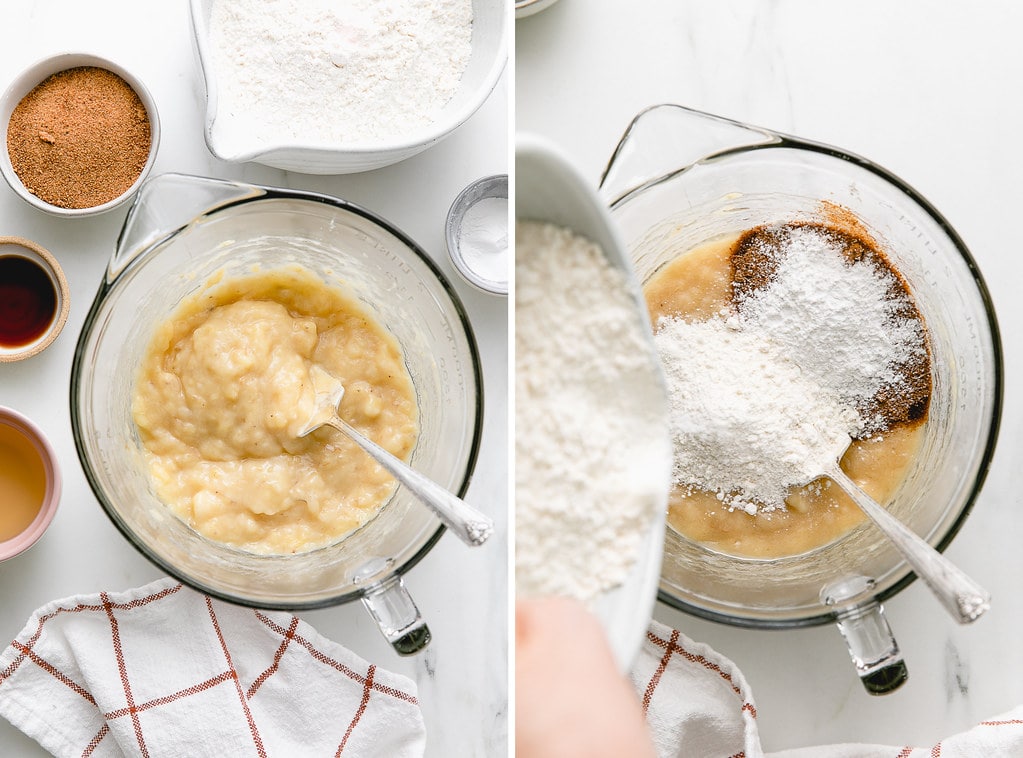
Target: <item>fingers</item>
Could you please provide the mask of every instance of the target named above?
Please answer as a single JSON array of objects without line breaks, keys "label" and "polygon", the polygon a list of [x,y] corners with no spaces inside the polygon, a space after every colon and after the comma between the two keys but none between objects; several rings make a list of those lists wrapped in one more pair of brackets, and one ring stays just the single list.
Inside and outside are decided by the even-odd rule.
[{"label": "fingers", "polygon": [[639,701],[628,679],[618,670],[603,630],[595,616],[577,601],[564,597],[519,601],[516,612],[516,757],[521,758],[617,758],[625,757],[652,758],[654,754]]}]

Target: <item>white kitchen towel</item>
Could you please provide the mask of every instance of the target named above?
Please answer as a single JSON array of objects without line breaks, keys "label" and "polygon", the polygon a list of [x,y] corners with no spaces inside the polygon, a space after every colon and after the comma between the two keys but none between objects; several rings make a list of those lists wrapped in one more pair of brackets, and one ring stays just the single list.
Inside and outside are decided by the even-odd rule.
[{"label": "white kitchen towel", "polygon": [[11,645],[0,656],[0,714],[57,757],[184,756],[270,756],[381,756],[407,758],[424,754],[425,728],[413,681],[369,664],[290,614],[249,609],[219,602],[167,579],[122,594],[102,593],[51,602],[37,611]]},{"label": "white kitchen towel", "polygon": [[[642,703],[660,758],[760,758],[764,757],[757,726],[757,713],[752,694],[741,673],[733,663],[706,645],[695,642],[679,632],[653,621],[631,676]],[[1023,705],[1006,714],[980,723],[970,730],[925,747],[846,744],[808,747],[767,754],[767,758],[962,758],[1013,758],[1023,755]]]},{"label": "white kitchen towel", "polygon": [[704,644],[693,641],[678,631],[652,620],[640,654],[631,672],[632,681],[638,692],[660,758],[760,758],[762,754],[757,726],[755,704],[745,680],[734,664]]}]

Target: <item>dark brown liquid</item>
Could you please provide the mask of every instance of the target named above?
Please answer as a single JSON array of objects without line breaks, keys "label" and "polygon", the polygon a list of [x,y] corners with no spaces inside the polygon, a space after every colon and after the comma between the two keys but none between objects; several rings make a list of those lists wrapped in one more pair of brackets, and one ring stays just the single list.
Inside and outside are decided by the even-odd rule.
[{"label": "dark brown liquid", "polygon": [[44,334],[52,323],[57,311],[57,293],[54,285],[44,270],[35,261],[19,256],[0,256],[0,346],[10,348],[20,347],[32,343]]}]

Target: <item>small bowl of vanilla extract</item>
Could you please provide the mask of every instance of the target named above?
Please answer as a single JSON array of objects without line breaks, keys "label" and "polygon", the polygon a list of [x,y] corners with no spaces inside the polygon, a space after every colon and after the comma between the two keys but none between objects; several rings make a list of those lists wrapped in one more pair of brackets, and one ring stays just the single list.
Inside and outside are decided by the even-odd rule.
[{"label": "small bowl of vanilla extract", "polygon": [[55,340],[66,322],[70,303],[69,289],[61,267],[51,253],[32,241],[18,237],[0,237],[0,363],[18,361],[38,354]]}]

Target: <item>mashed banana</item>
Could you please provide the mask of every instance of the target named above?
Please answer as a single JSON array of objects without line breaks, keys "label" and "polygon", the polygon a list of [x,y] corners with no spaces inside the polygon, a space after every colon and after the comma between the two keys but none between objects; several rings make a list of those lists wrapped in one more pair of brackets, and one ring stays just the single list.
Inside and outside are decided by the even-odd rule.
[{"label": "mashed banana", "polygon": [[298,433],[314,412],[314,396],[309,371],[316,364],[341,381],[346,390],[339,410],[343,418],[397,457],[407,459],[416,443],[418,428],[414,389],[396,340],[352,299],[303,268],[294,266],[221,281],[216,277],[157,328],[142,364],[135,389],[133,411],[156,492],[174,513],[206,537],[258,553],[291,554],[334,542],[370,519],[389,498],[395,486],[393,478],[344,435],[325,428],[299,439]]}]

